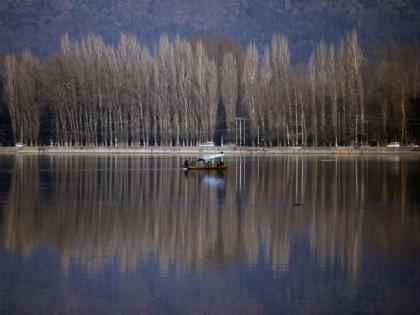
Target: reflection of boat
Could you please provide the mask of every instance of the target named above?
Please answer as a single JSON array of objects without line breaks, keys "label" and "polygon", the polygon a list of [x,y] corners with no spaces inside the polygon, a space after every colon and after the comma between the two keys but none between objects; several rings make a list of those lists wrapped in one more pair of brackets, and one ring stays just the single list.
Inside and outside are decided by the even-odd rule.
[{"label": "reflection of boat", "polygon": [[[225,183],[225,181],[223,175],[219,175],[215,176],[206,175],[202,178],[202,182],[207,185],[213,187],[223,188]],[[215,174],[220,174],[218,173],[217,173]]]},{"label": "reflection of boat", "polygon": [[191,161],[186,160],[182,166],[183,170],[224,170],[228,168],[229,167],[223,163],[222,159],[224,155],[222,151],[221,153],[216,154],[212,154],[203,156],[196,160],[189,160]]}]

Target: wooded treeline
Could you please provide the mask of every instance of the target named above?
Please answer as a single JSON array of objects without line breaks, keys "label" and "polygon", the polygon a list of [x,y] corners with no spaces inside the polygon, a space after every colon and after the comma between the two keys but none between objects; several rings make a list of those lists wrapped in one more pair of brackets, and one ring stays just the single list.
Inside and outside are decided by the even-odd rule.
[{"label": "wooded treeline", "polygon": [[43,62],[27,51],[5,56],[2,69],[4,114],[10,122],[12,143],[21,141],[29,145],[40,144],[114,146],[193,145],[209,140],[237,141],[236,117],[246,118],[246,141],[248,145],[347,145],[371,142],[382,144],[395,140],[407,143],[420,138],[420,48],[416,46],[387,46],[372,52],[364,52],[358,44],[357,34],[353,30],[337,45],[320,42],[314,50],[307,64],[291,64],[287,38],[275,33],[270,44],[260,52],[252,41],[243,52],[230,49],[214,49],[203,39],[189,40],[177,38],[173,43],[164,34],[154,52],[140,45],[135,37],[123,34],[117,47],[108,45],[99,37],[91,34],[79,41],[71,41],[67,35],[62,37],[60,50]]}]

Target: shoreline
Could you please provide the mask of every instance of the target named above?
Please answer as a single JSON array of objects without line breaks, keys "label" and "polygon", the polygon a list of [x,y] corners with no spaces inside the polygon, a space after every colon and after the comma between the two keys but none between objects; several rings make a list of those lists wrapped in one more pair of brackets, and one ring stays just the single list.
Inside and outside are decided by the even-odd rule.
[{"label": "shoreline", "polygon": [[254,154],[263,155],[321,155],[325,154],[338,155],[384,155],[411,154],[420,155],[420,148],[414,148],[402,147],[398,148],[376,147],[362,147],[358,148],[350,147],[241,147],[229,146],[199,147],[195,146],[189,147],[156,147],[152,146],[148,147],[69,147],[47,146],[34,146],[21,148],[9,147],[0,147],[0,155],[11,154],[131,154],[154,155],[172,155],[195,154],[204,154],[218,152],[222,151],[227,154],[232,155],[250,155]]}]

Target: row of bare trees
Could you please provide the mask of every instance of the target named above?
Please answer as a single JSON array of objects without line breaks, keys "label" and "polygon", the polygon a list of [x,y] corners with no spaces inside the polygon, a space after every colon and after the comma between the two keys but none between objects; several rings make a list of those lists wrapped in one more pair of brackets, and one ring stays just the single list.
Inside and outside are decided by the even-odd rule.
[{"label": "row of bare trees", "polygon": [[41,88],[39,75],[41,67],[39,60],[28,51],[25,51],[18,56],[14,55],[6,55],[4,65],[4,100],[7,105],[12,124],[13,134],[15,142],[24,141],[29,144],[37,144],[38,140],[40,120],[40,96]]},{"label": "row of bare trees", "polygon": [[[79,41],[73,41],[66,35],[62,38],[59,51],[43,62],[27,51],[6,56],[3,67],[4,100],[10,117],[14,140],[32,144],[49,142],[59,145],[135,146],[162,145],[192,145],[222,136],[227,140],[236,141],[235,118],[241,117],[247,120],[245,133],[249,145],[348,145],[370,140],[382,144],[394,139],[407,142],[419,136],[418,97],[420,77],[420,49],[416,47],[387,47],[368,54],[364,53],[358,43],[357,33],[352,31],[337,45],[320,42],[314,50],[307,64],[291,64],[288,41],[284,36],[276,34],[261,53],[252,41],[240,55],[228,50],[215,57],[201,39],[192,41],[178,38],[172,43],[165,35],[161,36],[158,47],[152,52],[140,45],[134,37],[122,34],[118,46],[107,45],[99,36],[90,35]],[[53,130],[46,139],[39,138],[40,125]]]}]

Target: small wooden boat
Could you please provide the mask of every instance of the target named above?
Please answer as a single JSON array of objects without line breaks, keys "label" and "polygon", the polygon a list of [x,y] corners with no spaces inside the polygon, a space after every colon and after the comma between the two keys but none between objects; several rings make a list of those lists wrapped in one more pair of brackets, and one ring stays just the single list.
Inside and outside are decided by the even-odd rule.
[{"label": "small wooden boat", "polygon": [[194,165],[187,165],[189,166],[184,166],[182,167],[188,170],[210,170],[208,171],[215,170],[224,170],[228,168],[228,166],[224,165],[210,165],[208,166],[204,165],[200,166]]},{"label": "small wooden boat", "polygon": [[203,156],[196,160],[192,160],[190,161],[186,160],[182,166],[181,165],[182,169],[187,170],[204,170],[211,171],[220,170],[224,170],[228,169],[228,166],[223,163],[222,159],[224,155],[222,151],[221,153],[216,154],[212,154]]}]

